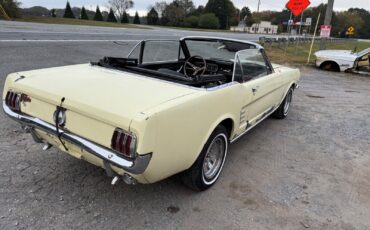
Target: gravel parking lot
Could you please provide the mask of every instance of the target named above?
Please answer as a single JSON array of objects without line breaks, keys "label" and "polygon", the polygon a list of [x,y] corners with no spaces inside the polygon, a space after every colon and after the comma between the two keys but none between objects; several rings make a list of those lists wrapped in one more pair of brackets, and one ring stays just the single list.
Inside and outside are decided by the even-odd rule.
[{"label": "gravel parking lot", "polygon": [[[43,152],[40,145],[34,144],[29,135],[22,132],[19,126],[0,111],[0,229],[164,229],[370,229],[370,78],[349,74],[324,72],[309,68],[301,68],[303,79],[300,89],[295,92],[292,110],[286,120],[267,119],[232,145],[220,181],[211,189],[202,193],[193,192],[185,187],[174,177],[155,184],[131,186],[120,183],[112,187],[103,170],[55,149]],[[126,42],[118,46],[110,42],[13,42],[0,40],[0,88],[2,92],[6,74],[16,71],[88,62],[106,55],[125,56],[133,43]]]}]

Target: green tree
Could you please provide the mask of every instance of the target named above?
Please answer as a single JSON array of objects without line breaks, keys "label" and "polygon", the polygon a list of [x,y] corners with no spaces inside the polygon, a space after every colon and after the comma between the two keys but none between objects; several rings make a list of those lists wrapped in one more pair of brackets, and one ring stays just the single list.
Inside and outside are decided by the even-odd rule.
[{"label": "green tree", "polygon": [[72,10],[69,2],[67,1],[66,7],[64,12],[64,16],[62,17],[67,18],[75,18],[75,17]]},{"label": "green tree", "polygon": [[247,26],[251,26],[254,23],[251,11],[250,10],[248,7],[243,7],[240,12],[240,20],[244,20]]},{"label": "green tree", "polygon": [[195,11],[195,7],[194,4],[192,0],[174,0],[174,2],[182,11],[183,9],[183,13],[185,17],[189,15],[194,11]]},{"label": "green tree", "polygon": [[139,16],[137,11],[136,10],[135,16],[133,22],[133,24],[141,24]]},{"label": "green tree", "polygon": [[54,9],[52,9],[50,14],[52,18],[53,16],[53,18],[57,17],[56,12],[56,10]]},{"label": "green tree", "polygon": [[[354,13],[361,17],[364,22],[369,23],[370,21],[370,11],[360,8],[351,8],[348,10],[350,13]],[[364,38],[370,38],[370,25],[369,27],[367,23],[367,26],[362,27],[364,28],[357,29],[357,33],[359,37]]]},{"label": "green tree", "polygon": [[129,15],[125,12],[124,12],[121,19],[121,23],[129,23]]},{"label": "green tree", "polygon": [[204,14],[205,11],[205,7],[201,5],[199,5],[198,8],[195,9],[192,13],[192,15],[196,16],[200,16],[200,15]]},{"label": "green tree", "polygon": [[95,21],[104,21],[102,14],[100,10],[99,6],[97,6],[95,15],[93,19]]},{"label": "green tree", "polygon": [[153,6],[149,12],[148,11],[147,18],[147,24],[150,25],[157,25],[159,21],[159,18],[158,13],[154,8]]},{"label": "green tree", "polygon": [[113,9],[110,9],[107,19],[107,22],[117,22],[117,20],[114,14]]},{"label": "green tree", "polygon": [[205,11],[209,13],[213,13],[219,20],[220,28],[223,29],[227,29],[229,26],[230,19],[235,18],[236,14],[236,9],[233,3],[229,0],[209,0],[207,4],[206,3]]},{"label": "green tree", "polygon": [[89,18],[86,11],[85,7],[83,6],[81,10],[80,17],[80,19],[85,20],[89,20]]},{"label": "green tree", "polygon": [[365,24],[365,23],[361,17],[355,12],[343,11],[345,12],[340,12],[335,15],[335,19],[333,21],[332,35],[335,36],[339,36],[343,37],[343,36],[349,27],[352,26],[355,28],[355,36],[358,35],[358,31],[361,31]]},{"label": "green tree", "polygon": [[162,24],[170,26],[182,26],[186,17],[185,12],[179,5],[178,2],[175,1],[167,5],[163,13],[163,15],[161,21]]},{"label": "green tree", "polygon": [[202,15],[199,20],[199,26],[200,28],[211,29],[218,29],[220,25],[219,20],[216,16],[215,14],[211,13],[207,13]]},{"label": "green tree", "polygon": [[[5,20],[6,16],[7,16],[11,18],[20,18],[21,16],[20,6],[21,4],[19,1],[15,0],[0,0],[0,18],[2,18],[2,15]],[[1,12],[4,11],[6,12]]]}]

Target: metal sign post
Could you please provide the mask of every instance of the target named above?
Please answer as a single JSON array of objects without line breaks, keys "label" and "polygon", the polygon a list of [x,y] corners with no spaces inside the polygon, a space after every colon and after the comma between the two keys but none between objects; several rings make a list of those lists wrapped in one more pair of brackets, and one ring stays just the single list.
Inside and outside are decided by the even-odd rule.
[{"label": "metal sign post", "polygon": [[317,19],[315,28],[314,32],[314,36],[313,36],[311,45],[308,58],[307,62],[307,66],[309,64],[312,51],[316,35],[316,33],[318,26],[321,14],[321,12],[320,12]]}]

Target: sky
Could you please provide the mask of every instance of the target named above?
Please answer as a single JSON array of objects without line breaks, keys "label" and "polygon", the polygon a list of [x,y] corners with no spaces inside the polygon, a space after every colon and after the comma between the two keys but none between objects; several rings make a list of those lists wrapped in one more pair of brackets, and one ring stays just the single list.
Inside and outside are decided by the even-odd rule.
[{"label": "sky", "polygon": [[[66,4],[66,0],[19,0],[22,4],[23,7],[39,6],[43,6],[50,9],[53,8],[64,8]],[[335,0],[334,5],[335,10],[339,11],[347,9],[353,7],[364,8],[370,10],[369,0]],[[97,4],[103,8],[103,9],[108,6],[108,0],[69,0],[72,7],[77,6],[79,7],[84,6],[89,9],[95,10]],[[261,0],[260,10],[280,10],[284,8],[286,3],[289,0]],[[156,0],[134,0],[134,7],[128,13],[133,14],[137,10],[141,16],[145,15],[149,6],[153,4]],[[232,1],[236,7],[241,8],[247,6],[253,11],[257,11],[258,0],[232,0]],[[311,6],[316,6],[322,3],[327,3],[327,0],[311,0]],[[201,5],[205,5],[208,0],[192,0],[196,6]],[[171,2],[171,0],[167,0],[167,2]]]}]

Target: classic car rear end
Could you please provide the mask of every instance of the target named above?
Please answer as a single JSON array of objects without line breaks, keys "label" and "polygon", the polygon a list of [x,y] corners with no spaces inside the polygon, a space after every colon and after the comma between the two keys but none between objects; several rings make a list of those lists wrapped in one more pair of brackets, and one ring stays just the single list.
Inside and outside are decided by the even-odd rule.
[{"label": "classic car rear end", "polygon": [[[192,89],[158,81],[138,77],[132,74],[123,77],[119,72],[92,66],[87,64],[67,67],[17,73],[9,76],[4,87],[3,102],[4,111],[11,117],[22,123],[38,142],[48,143],[61,149],[78,158],[86,160],[96,165],[108,169],[109,173],[124,175],[124,172],[135,174],[135,178],[142,183],[148,182],[140,175],[144,172],[151,158],[152,152],[151,144],[154,137],[150,131],[140,132],[142,127],[138,127],[135,134],[130,129],[130,124],[133,118],[143,116],[142,111],[152,108],[169,100],[186,96],[195,93]],[[56,129],[56,111],[61,107],[59,118],[59,130]],[[110,164],[114,172],[110,172]]]},{"label": "classic car rear end", "polygon": [[147,54],[162,58],[163,50],[157,48],[162,42],[154,41],[143,41],[137,45],[139,57],[106,57],[95,63],[22,72],[9,75],[6,81],[3,96],[3,107],[6,114],[23,125],[26,130],[31,133],[36,142],[43,143],[45,151],[53,145],[77,158],[85,160],[105,169],[113,184],[121,177],[127,184],[144,183],[153,183],[179,173],[185,184],[194,189],[202,191],[214,185],[222,170],[230,144],[271,115],[279,119],[285,118],[288,114],[292,100],[293,91],[297,88],[300,76],[299,70],[271,64],[263,48],[256,43],[221,38],[189,37],[173,43],[174,48],[168,49],[168,41],[163,41],[171,59],[178,54],[177,60],[164,60],[156,61],[143,55]]}]

